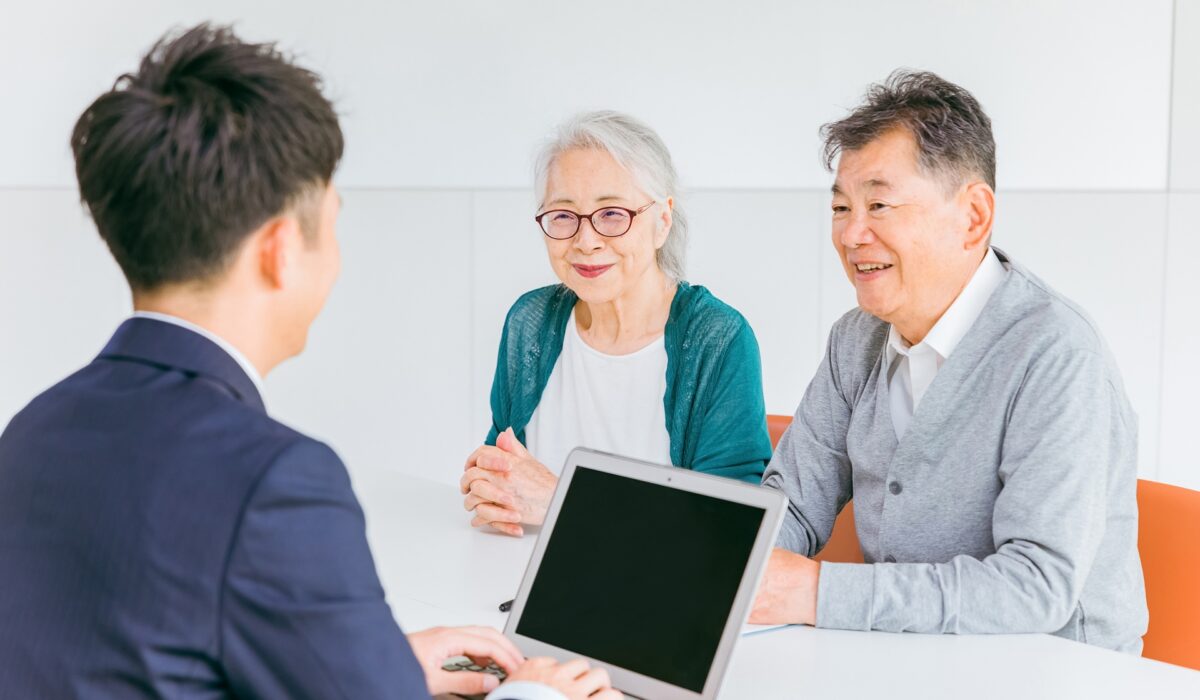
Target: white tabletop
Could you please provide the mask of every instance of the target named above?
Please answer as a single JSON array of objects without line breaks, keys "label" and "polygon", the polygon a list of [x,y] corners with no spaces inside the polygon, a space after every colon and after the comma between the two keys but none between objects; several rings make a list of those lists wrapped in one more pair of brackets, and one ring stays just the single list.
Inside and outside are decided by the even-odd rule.
[{"label": "white tabletop", "polygon": [[[1039,634],[975,636],[900,634],[827,630],[793,626],[744,637],[739,641],[721,696],[732,700],[784,698],[1004,698],[1010,700],[1034,698],[1200,698],[1200,672]],[[399,475],[355,483],[368,518],[368,533],[380,575],[396,618],[407,631],[438,625],[486,624],[502,629],[507,615],[498,612],[498,604],[515,596],[533,546],[536,530],[520,539],[472,529],[457,490],[450,485]]]}]

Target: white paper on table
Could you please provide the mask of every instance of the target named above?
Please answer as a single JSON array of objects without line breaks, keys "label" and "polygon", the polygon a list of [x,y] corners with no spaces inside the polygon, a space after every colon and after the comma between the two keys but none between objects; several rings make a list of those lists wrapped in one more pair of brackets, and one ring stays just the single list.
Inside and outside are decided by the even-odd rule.
[{"label": "white paper on table", "polygon": [[748,623],[743,625],[740,636],[747,636],[766,632],[789,626],[786,624],[752,624]]}]

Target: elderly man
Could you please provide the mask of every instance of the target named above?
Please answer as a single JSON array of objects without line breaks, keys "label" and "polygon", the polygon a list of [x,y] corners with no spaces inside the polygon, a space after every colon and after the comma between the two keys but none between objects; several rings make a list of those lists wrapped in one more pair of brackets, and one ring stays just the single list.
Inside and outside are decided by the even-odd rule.
[{"label": "elderly man", "polygon": [[[755,604],[752,621],[812,624],[832,628],[940,633],[1047,633],[1136,654],[1148,619],[1136,540],[1136,420],[1124,392],[1120,375],[1098,330],[1084,313],[1007,254],[989,245],[995,210],[994,142],[989,119],[969,92],[927,72],[898,72],[866,94],[865,103],[844,119],[823,127],[827,167],[838,159],[832,202],[833,240],[861,307],[844,315],[831,331],[825,356],[764,476],[764,484],[788,495],[790,510]],[[818,563],[809,559],[826,545],[837,514],[852,496],[865,564]]]}]

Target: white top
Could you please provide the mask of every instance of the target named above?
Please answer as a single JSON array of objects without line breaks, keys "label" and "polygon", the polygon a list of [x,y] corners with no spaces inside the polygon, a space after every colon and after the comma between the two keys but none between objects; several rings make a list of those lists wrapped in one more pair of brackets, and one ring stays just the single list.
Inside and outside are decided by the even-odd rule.
[{"label": "white top", "polygon": [[558,475],[571,449],[581,446],[666,465],[671,464],[669,435],[667,431],[664,403],[667,357],[663,336],[633,353],[618,356],[602,353],[587,345],[579,335],[573,310],[565,331],[562,351],[555,364],[543,393],[526,429],[526,447],[537,460]]},{"label": "white top", "polygon": [[979,267],[963,290],[921,342],[914,346],[905,341],[894,325],[890,327],[884,369],[887,374],[891,413],[897,439],[902,438],[922,398],[942,366],[979,316],[991,295],[1002,283],[1006,270],[990,247]]},{"label": "white top", "polygon": [[132,317],[150,319],[178,326],[196,333],[213,342],[233,358],[253,383],[261,398],[265,401],[265,395],[260,374],[251,362],[233,345],[219,336],[200,326],[178,317],[164,313],[145,311],[135,311]]}]

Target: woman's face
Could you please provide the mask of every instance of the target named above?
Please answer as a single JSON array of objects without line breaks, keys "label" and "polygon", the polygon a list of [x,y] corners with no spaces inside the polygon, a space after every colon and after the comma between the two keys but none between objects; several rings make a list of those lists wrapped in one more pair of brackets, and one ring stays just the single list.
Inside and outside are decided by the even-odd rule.
[{"label": "woman's face", "polygon": [[625,296],[651,275],[659,276],[655,253],[668,239],[671,221],[669,206],[655,204],[633,217],[629,231],[620,237],[601,236],[583,216],[608,207],[619,207],[636,211],[653,201],[636,187],[630,174],[605,151],[594,149],[575,149],[558,154],[549,170],[544,200],[539,213],[555,210],[567,210],[581,216],[577,233],[571,239],[559,240],[544,236],[551,265],[559,279],[586,303],[606,303]]}]

